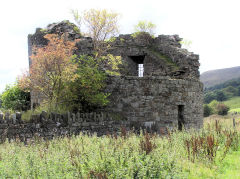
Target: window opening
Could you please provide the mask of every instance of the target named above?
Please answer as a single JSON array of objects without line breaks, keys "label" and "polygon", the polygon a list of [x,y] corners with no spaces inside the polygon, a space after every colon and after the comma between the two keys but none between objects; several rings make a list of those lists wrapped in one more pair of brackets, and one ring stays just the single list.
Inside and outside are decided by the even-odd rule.
[{"label": "window opening", "polygon": [[138,77],[143,77],[144,69],[143,64],[138,64]]},{"label": "window opening", "polygon": [[144,61],[145,55],[140,55],[138,56],[129,56],[130,58],[134,63],[133,63],[135,67],[133,68],[130,69],[135,71],[132,72],[132,73],[137,76],[139,77],[143,77],[144,73]]}]

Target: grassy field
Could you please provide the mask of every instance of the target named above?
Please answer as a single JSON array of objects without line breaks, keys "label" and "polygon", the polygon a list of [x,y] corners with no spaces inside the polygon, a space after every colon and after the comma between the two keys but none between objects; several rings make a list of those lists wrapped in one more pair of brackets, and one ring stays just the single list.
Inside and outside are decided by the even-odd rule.
[{"label": "grassy field", "polygon": [[235,111],[240,112],[240,97],[235,97],[233,98],[232,98],[226,101],[224,101],[224,105],[225,104],[229,106],[231,111]]},{"label": "grassy field", "polygon": [[240,117],[236,117],[237,126],[234,130],[232,124],[232,119],[227,117],[212,116],[204,119],[204,129],[197,131],[192,130],[187,132],[169,131],[168,135],[163,136],[144,134],[136,135],[132,133],[127,133],[123,130],[121,134],[117,135],[100,137],[84,135],[74,136],[70,138],[59,138],[49,141],[44,141],[37,139],[26,145],[18,141],[10,143],[6,141],[0,145],[0,178],[97,178],[101,179],[108,178],[240,178],[239,172],[240,150]]},{"label": "grassy field", "polygon": [[229,112],[232,113],[236,112],[240,113],[240,108],[233,108],[235,109],[230,109]]}]

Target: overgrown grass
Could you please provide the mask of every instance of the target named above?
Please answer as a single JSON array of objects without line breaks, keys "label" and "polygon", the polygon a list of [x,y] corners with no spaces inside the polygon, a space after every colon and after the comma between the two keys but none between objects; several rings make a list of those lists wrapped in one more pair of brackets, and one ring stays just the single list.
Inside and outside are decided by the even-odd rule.
[{"label": "overgrown grass", "polygon": [[46,111],[48,113],[54,112],[57,113],[67,113],[68,111],[68,110],[65,106],[65,108],[61,106],[54,107],[54,106],[49,108],[49,107],[46,103],[42,103],[39,107],[38,105],[34,110],[30,110],[24,111],[22,113],[22,118],[20,118],[24,121],[29,121],[31,117],[31,115],[38,114],[42,113],[42,111]]},{"label": "overgrown grass", "polygon": [[231,118],[220,118],[216,116],[205,118],[204,129],[197,131],[194,130],[181,132],[177,131],[168,131],[168,135],[162,136],[144,133],[137,135],[133,133],[128,133],[123,128],[119,135],[111,135],[100,137],[93,135],[85,135],[81,134],[78,136],[59,138],[49,141],[43,141],[38,138],[26,145],[20,142],[6,142],[0,145],[0,178],[102,178],[199,178],[238,178],[240,152],[239,148],[240,138],[240,120],[236,119],[236,129],[233,128]]}]

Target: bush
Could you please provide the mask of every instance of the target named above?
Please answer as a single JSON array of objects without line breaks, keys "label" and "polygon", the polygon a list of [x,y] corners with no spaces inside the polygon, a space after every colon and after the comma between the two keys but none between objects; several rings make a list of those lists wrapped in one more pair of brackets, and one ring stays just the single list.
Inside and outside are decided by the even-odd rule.
[{"label": "bush", "polygon": [[2,106],[5,109],[17,111],[16,110],[24,111],[30,109],[30,92],[26,92],[20,89],[17,84],[15,84],[11,86],[9,85],[7,85],[4,91],[1,96]]},{"label": "bush", "polygon": [[70,103],[66,103],[70,110],[75,112],[79,110],[90,111],[98,107],[106,106],[105,105],[109,102],[107,98],[110,95],[107,93],[105,93],[103,89],[105,88],[106,84],[105,79],[106,81],[106,74],[104,71],[100,70],[99,63],[94,57],[88,56],[82,56],[74,58],[74,62],[78,65],[78,67],[76,71],[77,77],[75,81],[70,83],[69,85],[69,89],[70,93],[67,97]]},{"label": "bush", "polygon": [[227,115],[228,112],[230,108],[226,105],[222,103],[219,103],[217,106],[217,114],[220,115]]},{"label": "bush", "polygon": [[217,105],[220,103],[216,100],[212,100],[214,101],[210,101],[212,102],[207,105],[212,109],[212,114],[217,114]]},{"label": "bush", "polygon": [[213,110],[209,105],[205,104],[204,105],[204,117],[206,117],[210,116],[213,112]]}]

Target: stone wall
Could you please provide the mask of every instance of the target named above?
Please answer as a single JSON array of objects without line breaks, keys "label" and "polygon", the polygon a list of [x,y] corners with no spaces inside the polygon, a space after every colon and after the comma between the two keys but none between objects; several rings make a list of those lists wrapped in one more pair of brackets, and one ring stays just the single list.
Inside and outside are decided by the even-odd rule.
[{"label": "stone wall", "polygon": [[[21,141],[26,142],[36,137],[40,137],[46,139],[52,139],[53,137],[66,136],[77,135],[81,132],[87,134],[96,134],[99,136],[111,134],[119,135],[122,129],[129,131],[129,130],[133,130],[139,132],[140,129],[145,129],[152,132],[157,132],[153,125],[149,126],[144,123],[137,123],[125,120],[121,120],[115,115],[111,113],[102,112],[84,113],[72,113],[60,114],[54,113],[48,114],[44,111],[40,114],[36,115],[32,115],[30,121],[26,122],[21,119],[21,113],[18,113],[10,115],[9,113],[0,113],[0,142],[5,141],[7,137],[10,140],[20,139]],[[166,133],[167,129],[166,128],[160,132]]]},{"label": "stone wall", "polygon": [[182,39],[177,35],[160,35],[157,37],[153,38],[150,42],[143,39],[140,39],[130,34],[124,35],[119,35],[113,43],[111,44],[112,48],[109,52],[115,55],[121,56],[124,64],[127,64],[125,73],[122,73],[122,75],[127,76],[136,76],[136,66],[132,65],[133,61],[128,57],[135,56],[144,56],[144,76],[171,76],[175,78],[176,76],[180,76],[180,78],[194,78],[198,79],[200,75],[198,69],[200,65],[199,62],[199,56],[193,53],[181,48],[181,44],[180,42]]},{"label": "stone wall", "polygon": [[[172,128],[176,127],[181,129],[183,125],[187,128],[193,127],[198,128],[202,127],[203,119],[203,86],[199,79],[199,56],[181,48],[180,39],[178,35],[160,35],[154,38],[143,38],[135,37],[129,33],[125,35],[120,35],[113,41],[109,42],[111,47],[107,52],[117,56],[121,56],[123,65],[119,67],[120,76],[108,77],[105,91],[111,94],[109,106],[99,111],[101,111],[113,114],[122,121],[125,120],[136,126],[155,126],[158,132],[167,127]],[[63,21],[63,22],[51,24],[45,29],[37,29],[36,33],[28,36],[29,44],[29,55],[31,55],[33,46],[41,47],[47,44],[43,38],[44,34],[51,33],[61,34],[68,33],[70,40],[78,39],[77,49],[76,54],[80,54],[91,55],[93,51],[93,46],[92,39],[88,37],[83,37],[75,30],[76,26],[71,23]],[[42,98],[40,94],[31,92],[31,103],[40,103]],[[142,63],[144,67],[144,72],[143,77],[138,77],[138,64]],[[28,63],[32,64],[30,58]]]},{"label": "stone wall", "polygon": [[127,120],[146,123],[155,123],[159,129],[166,126],[170,128],[179,126],[179,107],[183,105],[183,122],[186,128],[190,128],[191,127],[198,128],[202,127],[203,121],[203,112],[202,108],[203,102],[203,87],[202,83],[194,79],[173,79],[169,77],[135,77],[131,76],[126,77],[121,76],[109,78],[107,89],[107,92],[111,93],[110,99],[111,103],[105,110],[116,112],[127,118]]}]

